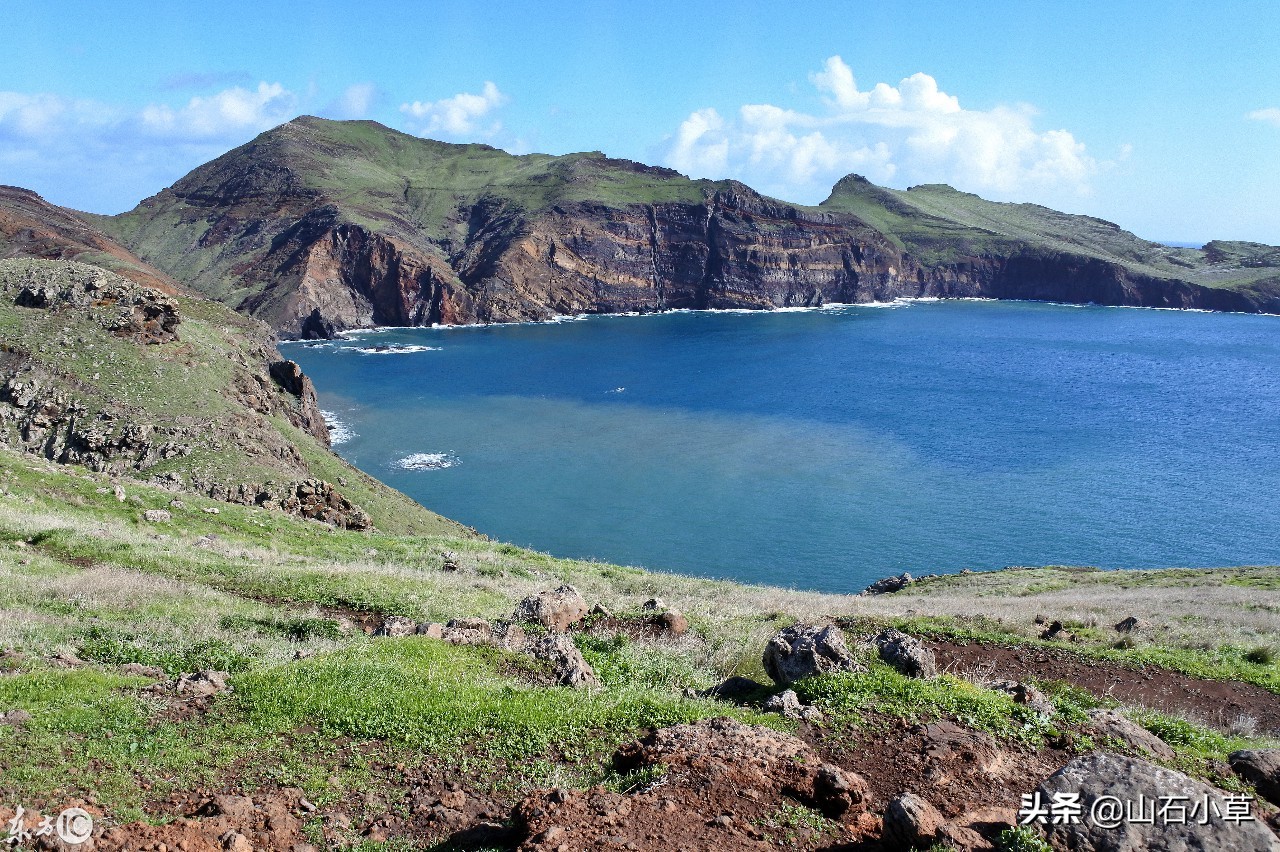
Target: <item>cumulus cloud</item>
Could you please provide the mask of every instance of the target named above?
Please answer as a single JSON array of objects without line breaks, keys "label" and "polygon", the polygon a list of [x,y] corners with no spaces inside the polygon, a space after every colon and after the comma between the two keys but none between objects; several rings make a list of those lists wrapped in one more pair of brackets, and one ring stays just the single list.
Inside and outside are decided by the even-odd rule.
[{"label": "cumulus cloud", "polygon": [[1269,107],[1252,111],[1246,116],[1250,119],[1264,122],[1280,127],[1280,108],[1273,107]]},{"label": "cumulus cloud", "polygon": [[141,127],[149,133],[170,138],[197,141],[243,137],[247,133],[260,132],[290,119],[294,113],[298,98],[279,83],[260,82],[255,90],[232,86],[208,97],[192,97],[185,106],[176,109],[163,104],[149,105],[141,111]]},{"label": "cumulus cloud", "polygon": [[139,109],[49,94],[0,91],[0,182],[32,188],[58,203],[98,212],[116,212],[133,206],[142,196],[172,182],[191,169],[266,129],[292,118],[299,98],[278,83],[261,82],[255,88],[231,87],[207,96],[191,98],[184,105],[150,104]]},{"label": "cumulus cloud", "polygon": [[673,167],[699,177],[736,177],[778,197],[807,202],[822,200],[834,182],[847,173],[859,172],[880,183],[946,182],[997,197],[1012,197],[1050,190],[1087,193],[1089,179],[1100,165],[1068,130],[1037,130],[1033,108],[1000,106],[987,110],[963,109],[958,98],[941,90],[934,78],[919,72],[893,86],[881,82],[863,91],[849,66],[836,55],[808,78],[822,99],[825,109],[810,113],[766,104],[743,105],[731,120],[709,107],[692,113],[677,129],[665,159]]},{"label": "cumulus cloud", "polygon": [[493,82],[486,81],[480,94],[460,93],[452,97],[430,102],[417,101],[402,104],[399,110],[411,119],[413,132],[423,136],[436,135],[462,139],[489,138],[501,130],[501,123],[491,117],[493,112],[506,103],[508,99]]}]

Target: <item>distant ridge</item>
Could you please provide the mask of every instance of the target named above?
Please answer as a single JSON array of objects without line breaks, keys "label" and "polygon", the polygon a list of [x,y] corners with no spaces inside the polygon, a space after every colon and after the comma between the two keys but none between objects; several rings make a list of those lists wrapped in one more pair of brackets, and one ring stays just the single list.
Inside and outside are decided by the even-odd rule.
[{"label": "distant ridge", "polygon": [[995,298],[1280,313],[1280,248],[1216,240],[1201,248],[1177,248],[1140,239],[1112,223],[1029,204],[999,204],[938,184],[891,191],[852,174],[841,180],[821,206],[800,206],[768,198],[735,181],[691,180],[671,170],[590,153],[516,156],[485,145],[456,145],[413,137],[369,121],[341,122],[303,116],[268,132],[191,173],[128,213],[92,221],[163,272],[268,323],[286,337],[325,337],[354,326],[521,321],[567,314],[688,308],[766,308],[924,296]]}]

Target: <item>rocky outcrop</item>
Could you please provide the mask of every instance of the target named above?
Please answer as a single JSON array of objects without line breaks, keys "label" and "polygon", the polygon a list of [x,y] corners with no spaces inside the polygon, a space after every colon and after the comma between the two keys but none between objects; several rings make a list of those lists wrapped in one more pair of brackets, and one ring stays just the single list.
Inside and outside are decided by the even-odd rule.
[{"label": "rocky outcrop", "polygon": [[834,626],[818,627],[798,624],[782,630],[770,639],[764,651],[763,665],[767,674],[780,686],[785,686],[803,678],[825,673],[860,670],[860,666],[850,653],[840,629]]},{"label": "rocky outcrop", "polygon": [[176,301],[171,297],[151,288],[142,286],[97,267],[79,263],[51,264],[27,261],[9,261],[6,267],[8,287],[18,290],[14,303],[18,307],[56,313],[72,313],[90,318],[107,331],[146,344],[172,343],[178,339],[177,330],[181,320]]},{"label": "rocky outcrop", "polygon": [[933,652],[918,639],[890,627],[874,637],[873,643],[881,659],[909,677],[928,678],[937,676],[938,670]]},{"label": "rocky outcrop", "polygon": [[366,512],[343,496],[331,483],[315,479],[306,479],[299,482],[226,485],[218,482],[205,483],[193,482],[193,486],[212,498],[228,502],[276,510],[347,529],[362,530],[372,528],[372,521]]},{"label": "rocky outcrop", "polygon": [[1176,755],[1174,749],[1150,731],[1115,711],[1103,709],[1095,709],[1088,712],[1089,722],[1098,737],[1118,741],[1129,748],[1162,760],[1172,760]]}]

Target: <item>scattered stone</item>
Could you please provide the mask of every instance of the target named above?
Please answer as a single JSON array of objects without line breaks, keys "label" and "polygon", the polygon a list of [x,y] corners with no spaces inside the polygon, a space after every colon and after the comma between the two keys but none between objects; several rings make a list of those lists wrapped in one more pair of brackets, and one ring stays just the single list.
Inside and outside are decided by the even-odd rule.
[{"label": "scattered stone", "polygon": [[597,603],[592,608],[589,615],[605,618],[613,618],[613,613],[601,604]]},{"label": "scattered stone", "polygon": [[193,546],[204,549],[212,549],[214,545],[220,541],[219,537],[214,534],[207,534],[194,539]]},{"label": "scattered stone", "polygon": [[1225,849],[1234,852],[1279,852],[1280,842],[1263,821],[1227,821],[1218,816],[1229,812],[1221,791],[1181,773],[1138,759],[1107,753],[1096,753],[1076,758],[1039,785],[1038,791],[1044,801],[1052,801],[1055,796],[1075,796],[1085,816],[1093,812],[1094,803],[1103,797],[1123,803],[1145,802],[1156,803],[1163,797],[1194,803],[1208,800],[1205,825],[1200,818],[1178,822],[1156,819],[1149,823],[1121,818],[1115,826],[1101,827],[1088,817],[1073,823],[1040,825],[1053,850],[1114,850],[1118,852],[1206,852]]},{"label": "scattered stone", "polygon": [[560,586],[554,590],[527,597],[520,602],[513,615],[513,620],[518,621],[537,623],[557,632],[565,632],[586,615],[589,609],[585,600],[573,586],[565,584]]},{"label": "scattered stone", "polygon": [[436,622],[425,622],[416,625],[416,634],[425,636],[435,639],[443,639],[443,625]]},{"label": "scattered stone", "polygon": [[168,510],[160,509],[149,509],[144,512],[144,518],[147,522],[156,523],[166,523],[172,521],[172,514]]},{"label": "scattered stone", "polygon": [[383,620],[381,625],[374,631],[373,635],[383,637],[403,637],[416,634],[418,624],[413,619],[402,616],[387,616]]},{"label": "scattered stone", "polygon": [[874,637],[873,644],[877,647],[880,658],[891,665],[904,675],[919,678],[928,678],[937,677],[938,671],[934,653],[918,639],[890,627]]},{"label": "scattered stone", "polygon": [[871,584],[864,590],[864,594],[873,595],[888,594],[900,591],[915,582],[911,574],[904,572],[903,574],[880,579]]},{"label": "scattered stone", "polygon": [[444,640],[456,645],[482,645],[493,644],[494,634],[492,625],[486,620],[478,618],[463,618],[459,619],[451,619],[445,626],[442,632]]},{"label": "scattered stone", "polygon": [[656,597],[646,601],[642,606],[642,610],[652,612],[658,612],[666,609],[666,606],[662,599]]},{"label": "scattered stone", "polygon": [[830,764],[821,764],[814,779],[814,800],[819,810],[828,815],[838,817],[867,802],[869,795],[867,783],[862,777]]},{"label": "scattered stone", "polygon": [[310,658],[315,655],[315,651],[312,649],[299,649],[294,652],[292,659],[296,661]]},{"label": "scattered stone", "polygon": [[1172,760],[1176,754],[1174,749],[1154,734],[1116,711],[1103,709],[1095,709],[1088,712],[1089,722],[1099,735],[1117,740],[1131,748],[1148,754],[1160,760]]},{"label": "scattered stone", "polygon": [[587,663],[570,637],[563,634],[547,634],[532,640],[526,645],[526,651],[536,659],[545,660],[551,663],[561,685],[579,688],[599,686],[599,680],[591,666]]},{"label": "scattered stone", "polygon": [[1040,638],[1046,640],[1069,641],[1075,641],[1075,637],[1073,633],[1066,629],[1062,621],[1055,620],[1050,623],[1047,629],[1041,633]]},{"label": "scattered stone", "polygon": [[80,668],[87,664],[73,653],[67,652],[63,652],[51,657],[50,662],[57,666],[65,668]]},{"label": "scattered stone", "polygon": [[739,676],[733,676],[719,684],[696,694],[700,697],[713,698],[734,703],[739,703],[756,695],[768,687],[750,678]]},{"label": "scattered stone", "polygon": [[118,484],[113,486],[112,490],[115,497],[119,502],[125,502],[127,495],[123,488]]},{"label": "scattered stone", "polygon": [[802,704],[794,690],[788,689],[767,699],[762,706],[763,711],[777,713],[787,718],[817,723],[822,721],[823,715],[818,708]]},{"label": "scattered stone", "polygon": [[1016,703],[1025,705],[1034,711],[1046,717],[1055,715],[1056,709],[1052,702],[1042,692],[1032,685],[1012,680],[995,680],[984,682],[983,686],[988,689],[1008,694]]},{"label": "scattered stone", "polygon": [[1114,625],[1114,629],[1118,632],[1128,634],[1130,633],[1144,631],[1150,628],[1150,623],[1135,616],[1130,616]]},{"label": "scattered stone", "polygon": [[169,506],[174,509],[179,510],[184,510],[186,507],[186,503],[179,499],[174,499],[170,501]]},{"label": "scattered stone", "polygon": [[1274,804],[1280,804],[1280,749],[1263,749],[1259,750],[1242,750],[1231,753],[1228,757],[1228,761],[1233,771],[1242,778],[1255,786],[1259,795]]},{"label": "scattered stone", "polygon": [[159,667],[132,662],[121,665],[121,671],[126,674],[157,679],[164,678],[165,672]]},{"label": "scattered stone", "polygon": [[800,624],[782,630],[769,640],[763,656],[763,664],[767,674],[779,685],[785,686],[805,677],[839,671],[857,671],[862,669],[849,652],[842,632],[836,626],[818,627]]},{"label": "scattered stone", "polygon": [[204,507],[203,511],[208,514],[216,515],[220,513],[220,509],[216,507]]},{"label": "scattered stone", "polygon": [[689,622],[683,614],[675,610],[669,610],[655,617],[653,623],[660,627],[667,632],[674,636],[681,636],[688,632],[689,626]]},{"label": "scattered stone", "polygon": [[442,563],[441,570],[447,572],[456,572],[460,570],[460,565],[455,561],[451,559],[445,559]]},{"label": "scattered stone", "polygon": [[317,806],[305,798],[299,798],[299,808],[306,813],[312,813],[317,810]]},{"label": "scattered stone", "polygon": [[230,676],[228,672],[212,670],[204,670],[196,673],[180,675],[174,684],[174,691],[181,695],[187,695],[191,697],[207,697],[230,691],[228,680]]}]

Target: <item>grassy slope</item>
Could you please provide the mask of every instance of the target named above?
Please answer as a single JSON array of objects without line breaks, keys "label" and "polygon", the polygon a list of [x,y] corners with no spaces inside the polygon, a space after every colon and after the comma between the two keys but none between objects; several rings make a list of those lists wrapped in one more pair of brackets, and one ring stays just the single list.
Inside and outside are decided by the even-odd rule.
[{"label": "grassy slope", "polygon": [[[238,381],[262,371],[265,358],[274,357],[269,330],[259,322],[240,315],[218,303],[199,298],[177,297],[181,319],[178,342],[145,346],[109,333],[88,314],[72,310],[49,311],[14,306],[14,295],[31,272],[64,280],[91,273],[94,267],[21,259],[0,261],[0,335],[9,351],[20,352],[23,366],[34,369],[84,406],[91,415],[106,408],[130,422],[149,424],[162,431],[172,428],[197,431],[192,455],[159,462],[142,473],[149,476],[170,473],[228,483],[286,482],[311,477],[333,482],[347,497],[370,513],[378,526],[393,531],[461,532],[461,528],[353,468],[283,418],[263,416],[236,402],[233,390]],[[303,459],[301,468],[272,454],[273,447],[294,447]]]},{"label": "grassy slope", "polygon": [[1160,278],[1171,278],[1214,287],[1249,288],[1264,284],[1280,285],[1280,249],[1249,243],[1211,243],[1203,249],[1173,248],[1143,240],[1112,223],[1092,217],[1066,214],[1033,204],[995,203],[941,184],[915,186],[905,191],[878,187],[854,175],[842,180],[821,207],[857,215],[929,263],[949,263],[968,255],[1009,254],[1024,248],[1047,254],[1072,254],[1117,263],[1134,271]]},{"label": "grassy slope", "polygon": [[[173,494],[126,481],[127,501],[116,501],[105,477],[0,450],[0,647],[24,650],[16,674],[0,675],[0,709],[27,708],[35,718],[24,729],[0,728],[0,793],[31,804],[88,793],[121,819],[138,816],[144,797],[205,785],[252,789],[263,784],[298,785],[321,804],[354,789],[380,788],[379,765],[446,759],[488,778],[495,789],[610,780],[601,760],[615,744],[650,726],[727,713],[786,727],[784,720],[680,695],[736,673],[762,677],[758,654],[769,634],[794,620],[842,616],[868,631],[885,623],[1013,641],[1028,641],[1032,613],[1043,607],[1077,624],[1099,619],[1126,589],[1189,589],[1186,600],[1161,599],[1139,614],[1157,621],[1156,639],[1128,651],[1115,650],[1101,630],[1080,651],[1141,665],[1156,656],[1169,665],[1221,677],[1239,677],[1280,691],[1278,667],[1244,661],[1247,646],[1280,642],[1273,621],[1257,620],[1257,608],[1280,582],[1280,569],[1112,573],[1042,569],[946,578],[882,599],[824,595],[657,574],[606,564],[561,560],[494,542],[445,536],[405,537],[340,531],[258,509],[221,504],[218,516],[201,511],[214,503],[190,496],[168,524],[142,521],[145,508],[167,506]],[[607,687],[587,694],[528,685],[526,660],[489,649],[457,648],[422,637],[385,641],[342,632],[336,613],[356,610],[440,620],[457,616],[502,617],[523,595],[566,580],[625,617],[656,593],[688,614],[695,634],[674,644],[576,638]],[[804,684],[805,696],[828,710],[833,738],[871,713],[910,718],[957,717],[997,735],[1033,744],[1082,719],[1089,702],[1070,690],[1056,690],[1059,718],[1037,723],[1006,698],[949,676],[927,682],[906,680],[879,663],[864,675],[821,678]],[[171,674],[213,666],[236,672],[236,694],[220,698],[208,714],[175,720],[144,690],[147,680],[119,673],[125,661],[158,665]],[[1153,714],[1141,716],[1180,746],[1179,764],[1193,770],[1247,742]],[[1191,611],[1246,625],[1222,642],[1217,624],[1179,626]],[[85,669],[59,669],[44,660],[56,652],[72,652],[91,662]],[[446,556],[460,564],[456,573],[439,570]]]}]

